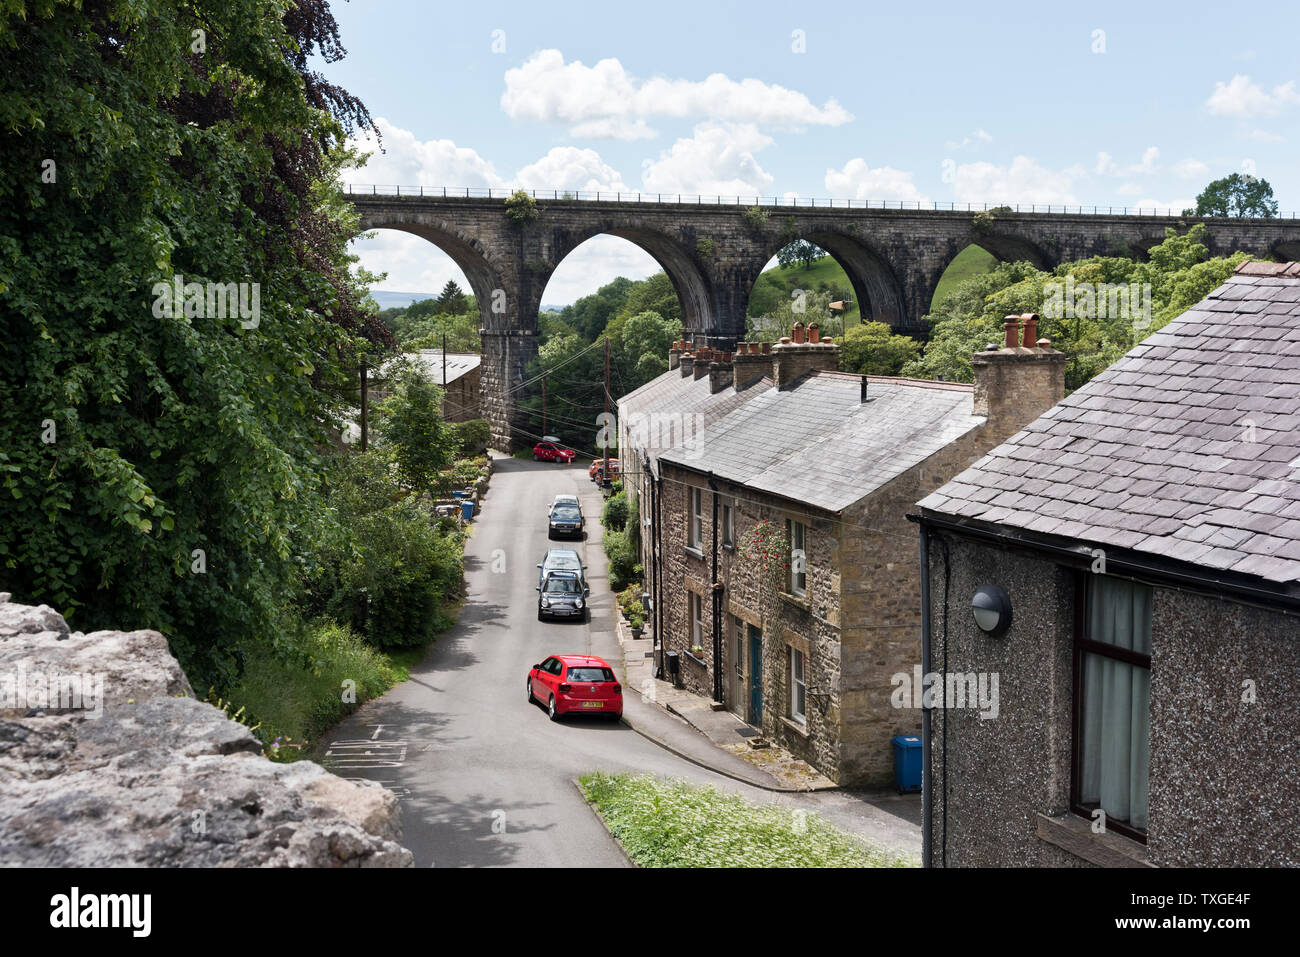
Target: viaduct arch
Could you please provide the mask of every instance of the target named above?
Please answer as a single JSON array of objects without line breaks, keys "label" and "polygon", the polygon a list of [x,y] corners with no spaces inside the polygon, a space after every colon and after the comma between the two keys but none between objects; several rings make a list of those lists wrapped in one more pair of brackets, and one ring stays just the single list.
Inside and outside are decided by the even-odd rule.
[{"label": "viaduct arch", "polygon": [[846,270],[858,302],[897,332],[924,339],[929,332],[924,320],[942,272],[963,248],[976,243],[1002,261],[1028,260],[1041,268],[1122,249],[1139,256],[1163,238],[1166,227],[1186,228],[1193,222],[1205,222],[1211,256],[1243,250],[1262,257],[1300,258],[1300,219],[1197,219],[1172,216],[995,211],[991,220],[965,211],[847,207],[762,207],[756,216],[743,205],[575,199],[538,199],[538,217],[520,224],[507,217],[503,196],[352,195],[362,230],[395,229],[421,236],[445,251],[464,272],[480,307],[483,357],[481,380],[483,403],[496,443],[509,448],[520,427],[518,405],[526,364],[537,355],[538,310],[545,285],[564,257],[586,240],[604,233],[638,244],[660,263],[679,293],[686,331],[724,341],[743,337],[750,291],[767,262],[793,238],[804,238],[828,251]]}]

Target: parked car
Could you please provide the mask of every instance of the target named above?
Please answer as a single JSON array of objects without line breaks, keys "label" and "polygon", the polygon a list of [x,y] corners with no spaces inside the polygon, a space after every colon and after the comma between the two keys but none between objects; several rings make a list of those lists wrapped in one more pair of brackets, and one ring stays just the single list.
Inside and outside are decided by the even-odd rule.
[{"label": "parked car", "polygon": [[552,513],[557,506],[564,505],[571,505],[581,510],[580,504],[577,495],[567,494],[558,494],[548,508],[548,514]]},{"label": "parked car", "polygon": [[[604,462],[604,458],[597,458],[589,467],[589,478],[598,483],[602,481]],[[620,473],[619,459],[611,457],[609,461],[610,474],[611,480],[618,477]]]},{"label": "parked car", "polygon": [[559,655],[549,657],[529,670],[527,681],[527,692],[529,704],[541,700],[546,704],[549,716],[553,721],[568,713],[601,713],[616,721],[622,714],[622,688],[609,665],[600,657],[581,655]]},{"label": "parked car", "polygon": [[565,548],[554,548],[548,550],[542,562],[537,564],[539,571],[539,586],[544,583],[546,576],[553,572],[565,571],[577,574],[582,585],[584,597],[590,590],[585,578],[585,566],[577,550]]},{"label": "parked car", "polygon": [[574,450],[565,448],[551,442],[541,442],[534,446],[533,453],[535,460],[560,462],[562,464],[572,464],[577,454]]},{"label": "parked car", "polygon": [[584,621],[589,621],[589,610],[585,600],[587,591],[581,575],[572,571],[555,571],[548,574],[537,587],[539,593],[538,604],[538,620],[542,621],[549,617],[579,618]]},{"label": "parked car", "polygon": [[550,511],[548,523],[548,538],[565,537],[571,537],[582,538],[584,533],[584,521],[581,511],[577,506],[567,505],[559,505]]}]

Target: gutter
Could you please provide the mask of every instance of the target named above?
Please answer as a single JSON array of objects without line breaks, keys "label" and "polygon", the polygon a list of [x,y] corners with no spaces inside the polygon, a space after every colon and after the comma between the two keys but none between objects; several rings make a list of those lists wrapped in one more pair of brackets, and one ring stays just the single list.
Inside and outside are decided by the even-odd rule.
[{"label": "gutter", "polygon": [[1257,586],[1244,579],[1217,577],[1196,571],[1197,566],[1153,556],[1140,556],[1128,549],[1108,548],[1102,543],[1079,542],[1073,546],[1035,539],[991,528],[951,520],[923,512],[906,515],[908,520],[929,528],[1008,547],[1048,554],[1073,567],[1090,567],[1096,557],[1091,552],[1095,548],[1104,552],[1107,572],[1116,571],[1145,581],[1176,586],[1212,597],[1232,596],[1237,600],[1269,610],[1292,614],[1300,613],[1300,595]]}]

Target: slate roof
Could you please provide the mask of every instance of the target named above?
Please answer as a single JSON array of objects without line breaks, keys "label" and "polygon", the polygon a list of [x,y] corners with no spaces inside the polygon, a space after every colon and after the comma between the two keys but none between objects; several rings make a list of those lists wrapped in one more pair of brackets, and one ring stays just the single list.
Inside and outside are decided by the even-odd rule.
[{"label": "slate roof", "polygon": [[[702,436],[713,423],[772,388],[771,377],[765,377],[738,393],[730,385],[717,393],[711,393],[707,374],[698,379],[682,376],[680,369],[671,369],[618,400],[619,417],[629,428],[629,443],[648,456],[653,466],[668,447],[653,440],[643,448],[638,441],[631,414],[681,416],[683,424],[690,429],[692,442],[696,441],[695,436]],[[657,431],[657,424],[652,421],[650,431]]]},{"label": "slate roof", "polygon": [[841,512],[987,419],[972,414],[973,392],[970,385],[868,376],[868,402],[861,402],[861,376],[815,371],[785,390],[769,389],[710,425],[697,449],[678,448],[663,454],[662,460],[714,475],[757,490],[794,499],[831,512]]},{"label": "slate roof", "polygon": [[1119,361],[918,504],[925,511],[1141,552],[1283,584],[1300,582],[1300,264],[1246,263],[1230,279],[1182,316],[1145,340]]},{"label": "slate roof", "polygon": [[482,357],[478,354],[463,354],[447,353],[446,362],[446,381],[443,380],[444,367],[441,350],[429,349],[422,349],[412,354],[431,375],[436,384],[445,385],[458,379],[479,366]]}]

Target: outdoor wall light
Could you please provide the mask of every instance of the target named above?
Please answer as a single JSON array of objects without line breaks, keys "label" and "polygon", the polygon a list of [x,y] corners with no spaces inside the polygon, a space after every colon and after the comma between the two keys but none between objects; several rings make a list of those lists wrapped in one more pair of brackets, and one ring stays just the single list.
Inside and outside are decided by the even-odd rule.
[{"label": "outdoor wall light", "polygon": [[995,585],[986,585],[979,588],[976,592],[971,603],[973,615],[977,626],[992,637],[998,637],[1006,632],[1012,622],[1012,610],[1009,597],[1004,589]]}]

